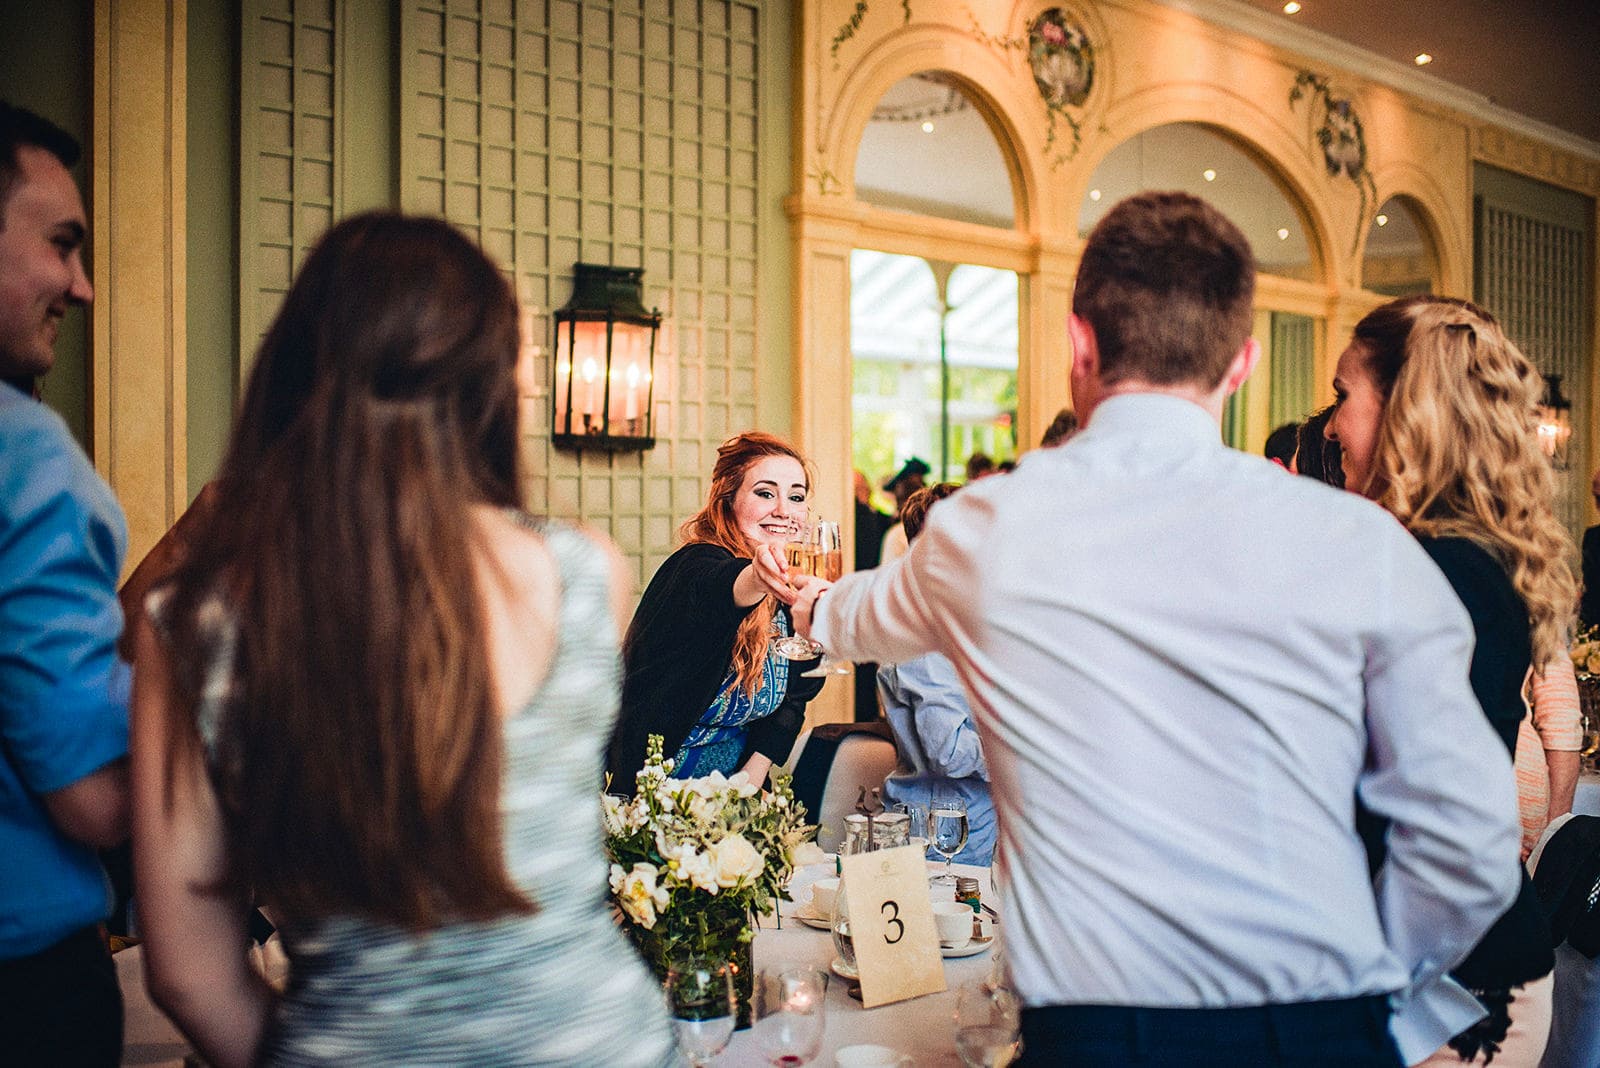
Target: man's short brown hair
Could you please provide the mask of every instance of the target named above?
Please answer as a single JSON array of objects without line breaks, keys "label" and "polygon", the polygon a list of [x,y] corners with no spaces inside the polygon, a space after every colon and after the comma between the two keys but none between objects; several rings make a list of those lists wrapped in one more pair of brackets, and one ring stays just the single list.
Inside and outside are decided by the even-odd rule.
[{"label": "man's short brown hair", "polygon": [[1243,233],[1214,207],[1195,196],[1177,192],[1148,192],[1119,202],[1091,232],[1078,270],[1072,310],[1092,327],[1098,344],[1100,377],[1107,386],[1130,378],[1156,385],[1199,384],[1210,390],[1222,380],[1231,361],[1250,336],[1255,275],[1254,256]]},{"label": "man's short brown hair", "polygon": [[927,515],[933,504],[953,494],[961,487],[959,483],[945,482],[918,489],[909,496],[902,511],[902,518],[908,543],[916,539],[926,524]]}]

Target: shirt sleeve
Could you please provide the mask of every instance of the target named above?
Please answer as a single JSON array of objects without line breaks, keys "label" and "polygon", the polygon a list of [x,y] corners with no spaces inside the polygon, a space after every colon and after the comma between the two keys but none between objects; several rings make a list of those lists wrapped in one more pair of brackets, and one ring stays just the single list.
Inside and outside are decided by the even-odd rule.
[{"label": "shirt sleeve", "polygon": [[1544,750],[1580,752],[1582,746],[1581,708],[1575,670],[1569,657],[1561,656],[1547,665],[1542,675],[1536,672],[1532,674],[1531,691],[1532,721]]},{"label": "shirt sleeve", "polygon": [[901,665],[897,673],[900,698],[909,709],[922,751],[932,770],[949,779],[975,778],[988,782],[988,773],[981,744],[963,691],[953,666],[947,658],[934,655]]},{"label": "shirt sleeve", "polygon": [[1368,758],[1357,789],[1368,809],[1390,820],[1387,860],[1374,881],[1378,911],[1388,945],[1411,977],[1411,985],[1396,996],[1396,1013],[1461,961],[1515,898],[1519,885],[1517,801],[1511,760],[1474,698],[1468,674],[1474,641],[1470,619],[1443,576],[1413,540],[1398,531],[1380,542],[1388,573],[1385,616],[1368,636],[1365,675]]},{"label": "shirt sleeve", "polygon": [[817,601],[811,636],[833,656],[847,660],[900,663],[928,652],[943,651],[945,641],[968,620],[975,620],[980,609],[967,582],[994,518],[992,505],[978,493],[964,493],[950,497],[929,513],[927,525],[905,555],[869,571],[845,576]]},{"label": "shirt sleeve", "polygon": [[28,415],[0,438],[4,459],[0,466],[0,741],[23,783],[41,795],[67,786],[126,754],[129,671],[115,653],[124,620],[115,594],[127,537],[115,502],[61,427]]}]

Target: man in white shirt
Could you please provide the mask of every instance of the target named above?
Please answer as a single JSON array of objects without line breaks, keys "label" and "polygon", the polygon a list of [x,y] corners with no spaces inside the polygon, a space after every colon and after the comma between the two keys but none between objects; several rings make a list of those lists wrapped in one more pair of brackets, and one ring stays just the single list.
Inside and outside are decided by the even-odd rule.
[{"label": "man in white shirt", "polygon": [[[1119,204],[1090,235],[1079,271],[1071,320],[1073,397],[1085,429],[1063,447],[1030,453],[1011,476],[975,483],[943,504],[904,560],[799,593],[795,619],[837,657],[894,663],[935,650],[954,660],[980,725],[1000,826],[996,868],[1010,977],[1024,1002],[1025,1063],[1090,1065],[1398,1065],[1385,1025],[1391,1007],[1459,961],[1514,897],[1518,837],[1512,768],[1468,687],[1471,624],[1451,589],[1411,536],[1378,507],[1224,446],[1218,432],[1223,401],[1245,381],[1260,353],[1251,331],[1255,265],[1244,235],[1207,203],[1180,193],[1147,193]],[[1352,821],[1357,796],[1391,823],[1388,864],[1374,883]]]}]

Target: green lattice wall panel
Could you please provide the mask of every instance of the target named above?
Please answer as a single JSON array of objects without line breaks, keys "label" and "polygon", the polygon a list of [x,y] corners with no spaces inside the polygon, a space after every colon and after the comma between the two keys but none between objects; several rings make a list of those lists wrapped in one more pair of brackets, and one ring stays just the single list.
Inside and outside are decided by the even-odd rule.
[{"label": "green lattice wall panel", "polygon": [[[525,305],[543,389],[524,403],[532,506],[592,523],[612,534],[646,578],[674,546],[676,525],[700,505],[717,443],[756,419],[758,212],[762,174],[759,153],[762,39],[772,13],[751,0],[555,0],[545,2],[415,0],[401,9],[399,161],[402,204],[411,210],[441,213],[470,230],[511,271]],[[667,316],[657,362],[657,448],[643,455],[557,452],[549,446],[550,315],[570,294],[571,265],[579,260],[645,268],[646,300]]]},{"label": "green lattice wall panel", "polygon": [[240,142],[240,364],[246,366],[276,311],[305,252],[336,216],[335,111],[342,87],[336,71],[335,0],[246,0],[241,13]]}]

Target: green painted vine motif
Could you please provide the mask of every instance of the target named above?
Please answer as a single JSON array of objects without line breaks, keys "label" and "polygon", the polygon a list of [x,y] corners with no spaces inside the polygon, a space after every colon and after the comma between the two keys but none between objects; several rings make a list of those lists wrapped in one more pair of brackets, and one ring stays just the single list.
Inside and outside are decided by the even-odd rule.
[{"label": "green painted vine motif", "polygon": [[[1075,157],[1082,145],[1082,121],[1069,109],[1083,107],[1092,88],[1095,74],[1095,50],[1086,32],[1060,7],[1046,10],[1031,23],[1026,36],[996,36],[985,31],[974,14],[968,10],[971,35],[981,43],[1003,52],[1024,53],[1046,109],[1048,122],[1044,152],[1053,169]],[[869,9],[868,0],[857,0],[849,18],[839,27],[830,42],[830,54],[837,70],[840,48],[856,36]],[[903,26],[912,19],[911,0],[900,0]],[[814,175],[825,194],[831,175]]]},{"label": "green painted vine motif", "polygon": [[[1315,123],[1312,133],[1323,154],[1323,161],[1330,178],[1345,176],[1355,183],[1360,193],[1360,206],[1352,252],[1359,248],[1369,209],[1376,206],[1376,185],[1368,166],[1364,129],[1350,98],[1334,96],[1331,84],[1325,77],[1301,69],[1288,96],[1291,109],[1304,97],[1309,95],[1313,102],[1308,109],[1308,123]],[[1317,105],[1322,109],[1319,123],[1317,114]]]}]

